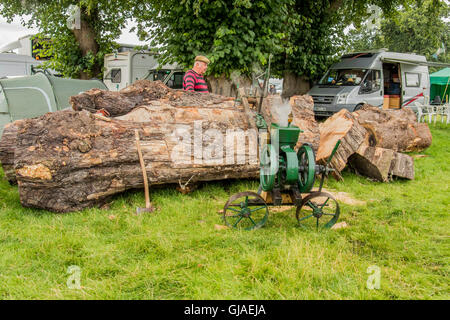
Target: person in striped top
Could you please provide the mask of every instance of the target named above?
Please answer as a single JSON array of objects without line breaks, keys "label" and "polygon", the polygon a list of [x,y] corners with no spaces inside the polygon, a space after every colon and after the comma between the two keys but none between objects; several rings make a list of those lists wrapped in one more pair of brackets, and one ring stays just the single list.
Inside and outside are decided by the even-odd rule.
[{"label": "person in striped top", "polygon": [[187,71],[184,76],[183,81],[183,89],[187,91],[195,91],[199,92],[208,93],[208,88],[203,75],[206,71],[209,63],[210,63],[209,59],[203,56],[196,56],[193,68]]}]

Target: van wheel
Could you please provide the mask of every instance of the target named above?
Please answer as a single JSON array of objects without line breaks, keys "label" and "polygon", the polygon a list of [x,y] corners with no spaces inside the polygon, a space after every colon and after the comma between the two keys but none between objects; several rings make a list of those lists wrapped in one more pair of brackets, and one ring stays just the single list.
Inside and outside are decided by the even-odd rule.
[{"label": "van wheel", "polygon": [[361,109],[364,104],[358,104],[354,109],[353,111],[357,111]]}]

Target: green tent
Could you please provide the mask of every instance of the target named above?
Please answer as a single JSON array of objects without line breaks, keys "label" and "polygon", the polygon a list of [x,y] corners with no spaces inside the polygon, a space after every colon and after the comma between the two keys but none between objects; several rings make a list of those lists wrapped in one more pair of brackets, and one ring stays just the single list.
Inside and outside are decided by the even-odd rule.
[{"label": "green tent", "polygon": [[21,119],[37,117],[49,112],[70,108],[69,97],[75,95],[93,88],[97,88],[107,90],[106,86],[99,80],[86,80],[68,79],[56,77],[42,73],[38,73],[31,76],[16,77],[12,78],[0,79],[0,136],[6,123]]},{"label": "green tent", "polygon": [[436,96],[440,96],[441,101],[449,101],[447,97],[450,97],[450,68],[448,67],[431,74],[430,77],[431,88],[430,89],[430,96],[431,102]]}]

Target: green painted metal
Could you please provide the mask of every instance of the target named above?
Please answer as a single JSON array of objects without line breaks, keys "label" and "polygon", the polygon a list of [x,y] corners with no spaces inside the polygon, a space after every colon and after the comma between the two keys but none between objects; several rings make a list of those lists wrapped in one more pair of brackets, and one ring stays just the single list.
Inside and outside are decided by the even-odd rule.
[{"label": "green painted metal", "polygon": [[292,185],[296,184],[299,178],[299,161],[298,163],[297,153],[291,148],[286,145],[285,145],[280,148],[284,154],[285,160],[285,170],[286,174],[285,179],[285,184]]},{"label": "green painted metal", "polygon": [[327,161],[326,165],[328,166],[331,162],[332,159],[337,151],[337,150],[341,143],[341,140],[338,140],[335,146],[332,151],[332,152],[327,160]]},{"label": "green painted metal", "polygon": [[310,145],[305,144],[300,147],[297,154],[297,157],[301,170],[298,181],[299,189],[300,193],[305,193],[310,192],[314,184],[315,178],[315,159],[314,152]]},{"label": "green painted metal", "polygon": [[314,227],[318,230],[320,223],[322,228],[327,229],[332,227],[336,223],[339,218],[340,212],[340,207],[336,199],[331,194],[324,192],[313,192],[304,198],[301,205],[297,207],[296,216],[298,222],[301,227]]},{"label": "green painted metal", "polygon": [[258,129],[267,129],[268,127],[266,122],[264,118],[261,114],[258,114],[257,113],[255,122]]},{"label": "green painted metal", "polygon": [[267,205],[262,197],[258,194],[253,192],[249,191],[238,193],[230,197],[230,198],[225,205],[223,211],[223,219],[226,225],[231,228],[236,229],[252,230],[260,228],[265,225],[268,219],[268,215],[269,213]]},{"label": "green painted metal", "polygon": [[[335,224],[339,217],[340,211],[339,205],[332,195],[321,191],[324,177],[334,169],[328,167],[341,142],[337,142],[325,166],[316,164],[314,151],[311,145],[306,143],[299,148],[298,153],[294,151],[301,130],[295,126],[282,127],[272,122],[270,129],[271,143],[264,146],[260,155],[260,187],[257,194],[250,192],[242,192],[231,196],[224,208],[224,220],[228,227],[249,230],[258,228],[265,224],[268,219],[268,205],[293,205],[297,207],[296,216],[300,225],[311,224],[318,229],[321,222],[323,228],[329,228]],[[322,174],[319,191],[312,192],[316,174]],[[263,190],[267,193],[263,196],[271,202],[267,204],[261,196]],[[309,193],[303,198],[302,193]],[[260,215],[253,214],[259,211]],[[253,200],[248,199],[253,196]]]},{"label": "green painted metal", "polygon": [[290,125],[286,127],[282,127],[277,124],[273,123],[271,125],[271,138],[272,144],[276,141],[278,142],[279,147],[286,145],[292,148],[294,148],[298,140],[299,134],[299,133],[303,132],[299,127],[292,125],[293,126]]}]

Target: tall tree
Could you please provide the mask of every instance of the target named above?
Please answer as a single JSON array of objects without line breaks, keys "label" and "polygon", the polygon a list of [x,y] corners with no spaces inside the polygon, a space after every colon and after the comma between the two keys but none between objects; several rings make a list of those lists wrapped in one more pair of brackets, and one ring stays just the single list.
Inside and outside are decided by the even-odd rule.
[{"label": "tall tree", "polygon": [[152,8],[138,17],[138,32],[142,39],[153,39],[153,45],[161,47],[164,60],[172,62],[176,61],[188,66],[192,64],[194,56],[200,53],[207,54],[212,63],[208,72],[210,76],[229,75],[235,73],[249,75],[254,71],[266,67],[270,53],[272,56],[272,70],[274,74],[285,78],[284,88],[293,89],[285,95],[290,95],[307,90],[308,85],[303,87],[300,82],[306,82],[319,77],[342,50],[345,44],[344,29],[354,21],[362,19],[368,15],[367,6],[376,3],[385,10],[391,10],[400,0],[367,1],[359,0],[254,0],[147,0],[152,4]]},{"label": "tall tree", "polygon": [[425,55],[429,61],[437,61],[450,63],[450,53],[449,49],[450,39],[450,6],[446,1],[440,0],[424,0],[426,1],[414,2],[398,10],[398,14],[393,17],[382,17],[379,29],[372,29],[365,24],[351,31],[349,35],[350,41],[348,47],[349,50],[366,50],[378,48],[386,48],[392,51],[401,52],[410,52],[418,54]]},{"label": "tall tree", "polygon": [[115,0],[14,0],[0,0],[0,15],[5,16],[10,22],[14,17],[27,15],[31,18],[26,21],[22,18],[22,24],[29,27],[34,26],[40,30],[40,36],[52,40],[41,49],[47,54],[54,57],[45,65],[67,76],[85,79],[93,77],[101,77],[104,54],[112,51],[115,46],[114,40],[120,36],[121,30],[126,26],[127,20],[133,16],[135,10],[139,9],[135,1]]}]

